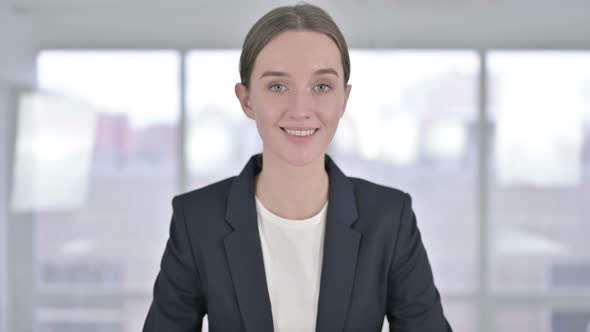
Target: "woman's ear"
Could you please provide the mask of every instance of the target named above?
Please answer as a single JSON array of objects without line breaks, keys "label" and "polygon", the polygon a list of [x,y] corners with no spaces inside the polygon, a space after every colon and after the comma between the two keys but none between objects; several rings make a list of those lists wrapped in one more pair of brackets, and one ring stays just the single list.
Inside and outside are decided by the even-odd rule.
[{"label": "woman's ear", "polygon": [[243,111],[247,117],[251,119],[255,119],[253,110],[251,106],[250,107],[249,95],[248,90],[244,84],[240,83],[236,83],[235,88],[235,93],[240,103],[240,105]]},{"label": "woman's ear", "polygon": [[352,86],[349,84],[348,83],[345,87],[345,94],[343,106],[342,111],[340,115],[341,118],[344,114],[346,110],[348,100]]}]

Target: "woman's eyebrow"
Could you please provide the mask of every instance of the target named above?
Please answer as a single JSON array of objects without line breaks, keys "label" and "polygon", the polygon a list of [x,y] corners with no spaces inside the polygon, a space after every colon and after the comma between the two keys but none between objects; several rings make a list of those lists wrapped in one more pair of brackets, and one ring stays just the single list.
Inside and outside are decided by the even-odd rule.
[{"label": "woman's eyebrow", "polygon": [[313,74],[317,75],[328,74],[332,74],[336,76],[337,77],[339,76],[337,72],[337,71],[332,68],[323,68],[325,69],[320,69],[314,72],[316,73]]},{"label": "woman's eyebrow", "polygon": [[262,78],[269,76],[277,76],[282,77],[289,76],[286,72],[276,71],[266,71],[259,77]]},{"label": "woman's eyebrow", "polygon": [[[277,71],[267,70],[259,77],[262,78],[269,76],[286,77],[290,76],[287,72]],[[337,72],[337,71],[332,68],[321,68],[323,69],[319,69],[314,72],[314,75],[331,74],[335,75],[337,77],[339,76]]]}]

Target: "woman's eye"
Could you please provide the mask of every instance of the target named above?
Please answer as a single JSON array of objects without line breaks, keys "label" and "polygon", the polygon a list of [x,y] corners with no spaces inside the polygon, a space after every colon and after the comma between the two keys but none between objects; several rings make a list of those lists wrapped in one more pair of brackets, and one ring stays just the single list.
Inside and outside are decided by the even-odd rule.
[{"label": "woman's eye", "polygon": [[316,86],[316,90],[320,92],[328,92],[331,88],[331,86],[327,84],[319,84]]},{"label": "woman's eye", "polygon": [[285,86],[281,84],[275,83],[270,86],[271,91],[276,92],[280,92],[285,90]]}]

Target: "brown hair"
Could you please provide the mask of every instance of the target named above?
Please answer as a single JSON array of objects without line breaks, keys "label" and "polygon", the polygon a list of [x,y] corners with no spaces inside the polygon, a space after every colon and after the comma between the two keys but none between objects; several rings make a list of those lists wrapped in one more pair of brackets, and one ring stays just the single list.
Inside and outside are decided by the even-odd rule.
[{"label": "brown hair", "polygon": [[262,49],[275,37],[281,33],[290,30],[305,30],[322,33],[331,38],[336,44],[340,52],[344,75],[344,84],[347,85],[350,75],[350,61],[348,49],[346,42],[339,28],[326,11],[317,6],[301,2],[292,6],[284,6],[273,9],[258,20],[249,31],[244,41],[240,58],[239,68],[242,85],[243,83],[249,89],[250,79],[256,58]]}]

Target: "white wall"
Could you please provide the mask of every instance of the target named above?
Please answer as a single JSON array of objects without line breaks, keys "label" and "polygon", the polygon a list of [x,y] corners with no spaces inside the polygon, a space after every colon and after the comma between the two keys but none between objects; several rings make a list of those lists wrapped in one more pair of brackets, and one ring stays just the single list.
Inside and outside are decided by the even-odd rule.
[{"label": "white wall", "polygon": [[4,8],[0,8],[0,332],[7,331],[8,319],[7,307],[8,303],[8,282],[9,278],[7,248],[8,237],[7,233],[8,225],[8,191],[10,183],[9,172],[12,166],[12,159],[11,155],[13,138],[11,134],[10,126],[15,115],[14,102],[14,87],[27,87],[33,85],[35,74],[35,48],[31,37],[32,27],[30,17],[9,11]]},{"label": "white wall", "polygon": [[[343,30],[351,47],[396,47],[413,48],[417,47],[538,48],[590,48],[590,3],[569,0],[539,1],[494,1],[474,0],[472,5],[461,5],[456,1],[448,0],[430,1],[438,5],[422,6],[401,6],[394,1],[349,0],[345,1],[310,1],[319,4],[329,11]],[[31,20],[35,48],[47,47],[56,48],[88,47],[93,48],[148,48],[152,47],[215,48],[239,47],[247,30],[258,17],[277,4],[285,1],[222,1],[151,1],[147,4],[134,0],[119,2],[61,0],[49,2],[21,0],[23,10]],[[522,4],[509,6],[510,2]]]},{"label": "white wall", "polygon": [[[34,80],[36,51],[48,48],[122,48],[126,49],[145,48],[239,48],[248,29],[258,17],[276,5],[295,1],[263,1],[209,0],[191,1],[87,0],[57,0],[49,2],[36,0],[15,0],[11,6],[0,6],[0,80],[30,84]],[[435,5],[400,6],[396,1],[358,0],[337,1],[333,0],[313,1],[329,11],[344,32],[350,47],[360,48],[545,48],[590,49],[590,3],[572,0],[519,1],[512,0],[495,1],[473,0],[473,4],[462,5],[452,0],[431,0]]]},{"label": "white wall", "polygon": [[32,29],[31,18],[26,15],[19,14],[9,11],[0,9],[0,81],[2,81],[21,86],[28,86],[34,81],[35,71],[35,46],[32,37]]},{"label": "white wall", "polygon": [[7,113],[7,97],[6,88],[0,81],[0,331],[6,331],[6,304],[7,300],[6,296],[7,292],[6,277],[7,266],[6,262],[7,240],[6,233],[7,211],[8,168],[8,156],[7,152],[8,148],[7,125],[8,120]]}]

